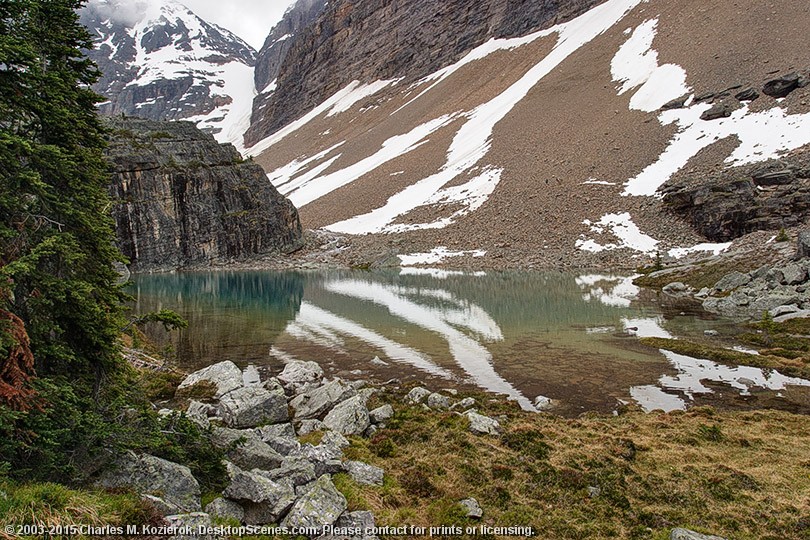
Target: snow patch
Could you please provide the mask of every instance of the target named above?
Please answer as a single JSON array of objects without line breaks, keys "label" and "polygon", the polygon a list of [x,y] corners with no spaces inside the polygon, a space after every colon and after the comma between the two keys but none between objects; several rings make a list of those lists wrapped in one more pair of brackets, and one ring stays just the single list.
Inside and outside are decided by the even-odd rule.
[{"label": "snow patch", "polygon": [[656,252],[659,241],[643,233],[633,221],[629,212],[606,214],[596,224],[585,219],[584,224],[590,227],[591,232],[601,234],[608,232],[612,234],[618,239],[618,243],[600,244],[594,240],[581,238],[576,241],[575,246],[580,249],[585,251],[598,252],[623,248],[628,248],[642,253],[651,254]]},{"label": "snow patch", "polygon": [[731,242],[726,243],[702,243],[691,247],[683,248],[674,248],[669,250],[668,254],[674,258],[679,259],[691,253],[700,252],[711,252],[714,256],[726,250],[731,246]]},{"label": "snow patch", "polygon": [[404,255],[399,255],[400,263],[403,267],[408,266],[437,264],[448,258],[459,257],[464,256],[481,257],[485,256],[487,252],[480,250],[458,251],[451,251],[442,245],[433,249],[429,252],[415,253]]}]

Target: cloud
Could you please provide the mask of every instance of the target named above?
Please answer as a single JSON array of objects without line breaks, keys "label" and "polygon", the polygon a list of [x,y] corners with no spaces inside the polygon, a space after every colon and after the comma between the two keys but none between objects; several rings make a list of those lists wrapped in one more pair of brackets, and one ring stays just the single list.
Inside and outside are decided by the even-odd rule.
[{"label": "cloud", "polygon": [[128,28],[134,27],[139,21],[143,19],[149,5],[149,0],[143,0],[132,2],[113,0],[90,0],[84,9],[96,14],[100,20],[109,20],[114,23],[123,25]]}]

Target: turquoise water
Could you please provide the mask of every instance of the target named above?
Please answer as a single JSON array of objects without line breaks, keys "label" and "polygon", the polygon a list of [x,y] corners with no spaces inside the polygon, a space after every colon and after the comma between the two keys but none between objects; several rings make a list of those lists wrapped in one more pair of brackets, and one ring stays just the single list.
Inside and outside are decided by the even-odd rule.
[{"label": "turquoise water", "polygon": [[633,286],[629,276],[552,272],[458,273],[435,270],[404,269],[381,272],[345,271],[293,272],[210,272],[135,276],[133,290],[136,314],[167,307],[188,318],[190,328],[169,334],[157,327],[148,329],[151,338],[174,351],[181,366],[189,370],[224,360],[266,367],[271,373],[281,369],[289,358],[317,361],[333,375],[357,378],[423,380],[432,388],[475,387],[508,395],[529,410],[538,403],[568,415],[588,410],[613,411],[622,403],[636,403],[645,408],[681,409],[704,400],[728,399],[749,401],[769,388],[770,398],[804,383],[749,368],[732,368],[642,347],[636,336],[701,336],[707,328],[727,332],[729,323],[661,307],[656,297]]}]

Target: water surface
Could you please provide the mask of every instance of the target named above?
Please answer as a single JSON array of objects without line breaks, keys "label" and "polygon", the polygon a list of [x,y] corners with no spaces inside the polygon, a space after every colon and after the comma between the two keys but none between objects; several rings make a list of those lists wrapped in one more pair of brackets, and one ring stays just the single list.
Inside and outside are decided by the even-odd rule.
[{"label": "water surface", "polygon": [[149,336],[174,350],[182,367],[191,370],[223,360],[280,370],[290,358],[317,361],[335,375],[380,379],[425,380],[431,388],[471,386],[508,395],[526,409],[550,402],[553,409],[568,415],[587,410],[612,411],[623,403],[636,403],[647,409],[682,409],[699,402],[767,400],[770,405],[810,383],[760,369],[730,367],[640,346],[637,336],[701,336],[707,328],[727,332],[729,323],[697,315],[663,310],[654,299],[641,300],[630,276],[549,272],[460,273],[425,269],[406,269],[381,272],[345,271],[293,272],[211,272],[136,276],[132,292],[136,300],[135,313],[169,307],[189,319],[189,328],[170,335],[151,327]]}]

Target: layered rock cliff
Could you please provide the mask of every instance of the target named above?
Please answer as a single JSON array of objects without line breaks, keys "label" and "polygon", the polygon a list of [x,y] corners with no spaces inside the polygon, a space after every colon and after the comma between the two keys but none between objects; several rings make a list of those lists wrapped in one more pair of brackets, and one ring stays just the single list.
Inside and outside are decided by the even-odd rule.
[{"label": "layered rock cliff", "polygon": [[140,119],[112,119],[111,124],[112,133],[108,154],[113,172],[111,190],[116,205],[113,209],[119,246],[135,271],[163,270],[249,257],[276,252],[291,252],[302,245],[302,232],[296,208],[271,185],[261,167],[250,161],[244,161],[231,144],[218,144],[211,135],[204,133],[189,122],[158,122]]},{"label": "layered rock cliff", "polygon": [[373,0],[361,2],[354,0],[340,0],[329,3],[315,21],[287,38],[286,53],[279,66],[279,50],[266,44],[258,56],[256,66],[256,87],[262,89],[275,79],[275,91],[262,93],[255,99],[251,126],[245,137],[245,143],[250,146],[306,112],[354,80],[369,83],[377,80],[402,78],[406,82],[411,82],[454,62],[478,45],[493,37],[515,37],[577,16],[604,0],[545,0],[540,2],[525,0]]}]

